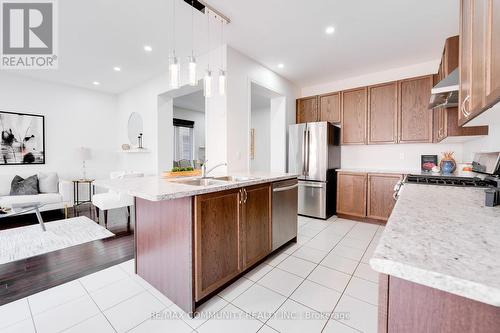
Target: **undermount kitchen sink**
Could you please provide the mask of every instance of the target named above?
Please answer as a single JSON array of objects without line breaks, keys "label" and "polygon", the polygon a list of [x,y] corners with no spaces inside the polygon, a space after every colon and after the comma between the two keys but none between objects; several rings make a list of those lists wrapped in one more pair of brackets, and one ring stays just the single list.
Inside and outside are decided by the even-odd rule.
[{"label": "undermount kitchen sink", "polygon": [[173,182],[188,185],[197,186],[201,186],[220,185],[226,183],[226,181],[216,179],[206,178],[205,179],[201,178],[196,178],[198,179],[175,180],[171,181]]},{"label": "undermount kitchen sink", "polygon": [[225,176],[221,177],[216,177],[213,179],[217,180],[233,182],[248,181],[254,180],[258,179],[254,177],[242,176]]}]

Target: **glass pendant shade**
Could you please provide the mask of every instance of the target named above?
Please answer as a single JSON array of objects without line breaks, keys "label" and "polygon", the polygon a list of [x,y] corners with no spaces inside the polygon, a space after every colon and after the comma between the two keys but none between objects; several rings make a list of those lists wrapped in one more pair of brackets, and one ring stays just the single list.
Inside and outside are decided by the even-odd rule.
[{"label": "glass pendant shade", "polygon": [[210,70],[207,70],[207,71],[204,78],[204,93],[205,97],[211,97],[212,95],[212,75]]},{"label": "glass pendant shade", "polygon": [[196,86],[198,82],[197,83],[196,74],[196,66],[197,66],[195,57],[193,56],[192,56],[188,58],[188,72],[189,84],[192,86]]},{"label": "glass pendant shade", "polygon": [[169,66],[170,78],[170,85],[172,89],[176,89],[179,88],[180,74],[180,65],[178,61],[178,58],[174,56],[173,58],[172,56],[171,62]]},{"label": "glass pendant shade", "polygon": [[219,80],[219,93],[222,97],[223,96],[226,94],[226,73],[225,71],[221,69],[219,73],[218,82]]}]

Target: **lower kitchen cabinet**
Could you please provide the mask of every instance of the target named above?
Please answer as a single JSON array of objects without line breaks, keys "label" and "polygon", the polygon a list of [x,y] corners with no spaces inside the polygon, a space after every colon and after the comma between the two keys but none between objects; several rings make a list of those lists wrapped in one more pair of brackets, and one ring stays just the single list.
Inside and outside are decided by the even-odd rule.
[{"label": "lower kitchen cabinet", "polygon": [[382,222],[387,221],[395,204],[395,200],[393,199],[394,187],[398,181],[402,179],[402,175],[398,174],[387,174],[377,173],[372,174],[340,171],[337,175],[337,181],[338,185],[337,190],[337,214],[347,218],[351,217],[368,221],[375,220]]},{"label": "lower kitchen cabinet", "polygon": [[244,270],[265,257],[271,252],[271,183],[195,196],[194,203],[194,236],[195,266],[194,270],[195,290],[195,300],[199,301],[231,280]]},{"label": "lower kitchen cabinet", "polygon": [[270,184],[266,184],[245,188],[243,190],[243,199],[241,213],[242,235],[242,241],[243,269],[248,268],[269,254],[271,250],[271,188]]},{"label": "lower kitchen cabinet", "polygon": [[393,198],[394,186],[402,179],[402,175],[396,174],[368,174],[368,185],[367,192],[368,190],[367,209],[367,217],[370,218],[380,220],[387,221],[395,204],[395,199]]},{"label": "lower kitchen cabinet", "polygon": [[337,186],[337,214],[344,214],[357,217],[366,217],[366,199],[367,193],[366,189],[367,185],[367,174],[363,173],[338,172]]},{"label": "lower kitchen cabinet", "polygon": [[194,203],[194,225],[195,273],[195,300],[197,301],[214,291],[236,276],[242,269],[241,261],[240,218],[240,202],[241,194],[239,189],[225,191],[195,196]]}]

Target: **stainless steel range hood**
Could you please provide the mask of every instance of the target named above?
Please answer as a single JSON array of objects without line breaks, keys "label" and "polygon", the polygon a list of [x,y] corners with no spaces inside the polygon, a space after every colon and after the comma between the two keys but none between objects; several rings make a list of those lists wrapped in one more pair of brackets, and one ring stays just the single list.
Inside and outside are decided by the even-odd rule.
[{"label": "stainless steel range hood", "polygon": [[458,106],[459,90],[459,73],[458,68],[453,71],[445,78],[433,87],[431,91],[431,96],[429,104],[429,108],[432,109],[439,107],[453,107]]}]

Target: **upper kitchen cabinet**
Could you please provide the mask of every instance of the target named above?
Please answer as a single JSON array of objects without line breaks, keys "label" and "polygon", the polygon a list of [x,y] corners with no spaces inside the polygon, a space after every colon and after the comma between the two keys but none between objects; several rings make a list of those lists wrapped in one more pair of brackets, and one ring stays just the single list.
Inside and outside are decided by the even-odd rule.
[{"label": "upper kitchen cabinet", "polygon": [[319,96],[320,104],[320,121],[327,121],[333,123],[341,123],[341,99],[340,92],[336,92],[329,94]]},{"label": "upper kitchen cabinet", "polygon": [[[475,126],[461,127],[458,123],[459,112],[457,107],[441,107],[433,109],[434,123],[434,142],[448,141],[457,142],[465,141],[471,138],[475,138],[479,135],[488,135],[488,126]],[[453,36],[446,40],[439,69],[438,74],[434,76],[434,83],[436,84],[447,77],[451,72],[458,68],[459,56],[459,36]]]},{"label": "upper kitchen cabinet", "polygon": [[489,0],[487,31],[486,56],[486,105],[493,105],[500,100],[500,1],[496,0]]},{"label": "upper kitchen cabinet", "polygon": [[319,120],[318,96],[309,97],[297,99],[296,111],[296,122],[298,123],[315,122]]},{"label": "upper kitchen cabinet", "polygon": [[363,87],[342,92],[341,101],[341,106],[342,128],[341,134],[342,140],[342,144],[366,144],[367,140],[367,88]]},{"label": "upper kitchen cabinet", "polygon": [[500,1],[496,0],[483,1],[461,0],[460,35],[460,86],[459,109],[459,124],[462,125],[468,122],[500,100],[500,14]]},{"label": "upper kitchen cabinet", "polygon": [[382,84],[368,87],[368,144],[397,143],[397,130],[398,108],[398,86],[397,82],[389,82],[391,83]]},{"label": "upper kitchen cabinet", "polygon": [[399,128],[399,143],[425,143],[432,142],[433,138],[432,127],[433,129],[433,113],[428,107],[430,98],[431,90],[433,86],[433,75],[426,76],[399,81],[399,95],[400,105]]}]

